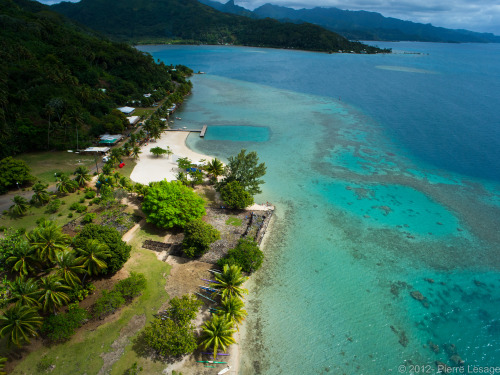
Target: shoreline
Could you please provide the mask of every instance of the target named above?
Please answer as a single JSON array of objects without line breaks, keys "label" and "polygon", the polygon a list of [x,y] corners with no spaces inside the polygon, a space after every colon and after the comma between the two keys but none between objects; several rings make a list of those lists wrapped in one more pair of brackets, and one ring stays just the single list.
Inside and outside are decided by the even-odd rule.
[{"label": "shoreline", "polygon": [[[186,143],[187,138],[191,132],[187,131],[165,131],[158,140],[144,144],[141,148],[141,153],[130,176],[130,180],[144,184],[166,179],[168,181],[176,180],[177,173],[181,171],[178,167],[176,162],[179,158],[188,157],[194,164],[202,164],[201,160],[211,161],[213,157],[196,152],[190,149]],[[234,335],[236,343],[228,348],[229,357],[226,364],[232,367],[226,374],[230,375],[236,375],[240,373],[243,350],[241,346],[241,341],[245,336],[247,322],[245,320]],[[268,204],[254,204],[248,207],[245,211],[271,211],[258,247],[262,250],[265,246],[273,227],[275,206]],[[189,374],[194,370],[196,374],[205,372],[193,361],[192,354],[166,366],[165,370],[176,370]],[[184,262],[170,255],[162,259],[171,265],[174,273],[180,272]],[[149,150],[154,147],[170,148],[173,153],[170,157],[156,157]],[[184,289],[182,285],[165,285],[170,298],[179,294],[179,289]],[[201,327],[201,321],[208,317],[201,311],[197,321]],[[243,285],[248,285],[249,279]],[[195,277],[197,283],[199,277]]]},{"label": "shoreline", "polygon": [[[186,144],[186,140],[190,133],[189,131],[164,131],[159,139],[145,144],[141,146],[141,153],[133,170],[130,176],[131,181],[142,183],[147,185],[151,182],[164,180],[171,181],[176,180],[177,173],[181,171],[177,165],[177,159],[184,157],[188,157],[195,164],[202,164],[201,160],[211,161],[213,157],[195,152],[188,148]],[[173,153],[170,157],[161,156],[159,157],[154,156],[149,150],[155,147],[160,147],[166,149],[168,146]]]}]

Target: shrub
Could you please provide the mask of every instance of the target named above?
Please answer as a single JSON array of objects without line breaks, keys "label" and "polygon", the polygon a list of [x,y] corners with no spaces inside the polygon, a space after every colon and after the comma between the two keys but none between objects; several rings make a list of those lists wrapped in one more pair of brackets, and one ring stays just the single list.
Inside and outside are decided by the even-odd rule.
[{"label": "shrub", "polygon": [[264,254],[260,249],[255,241],[245,238],[241,238],[235,249],[230,249],[225,257],[219,260],[217,263],[222,268],[225,264],[232,265],[236,265],[242,268],[243,271],[250,273],[255,271],[261,267],[264,258]]},{"label": "shrub", "polygon": [[46,206],[46,212],[51,214],[56,213],[59,209],[62,203],[61,204],[61,200],[57,199],[56,199],[52,201]]},{"label": "shrub", "polygon": [[87,199],[94,199],[96,196],[96,192],[92,190],[88,190],[87,192],[86,190],[84,197]]},{"label": "shrub", "polygon": [[221,198],[228,207],[238,209],[243,209],[253,204],[254,200],[252,195],[244,189],[240,182],[235,180],[223,185],[220,189]]},{"label": "shrub", "polygon": [[125,300],[121,293],[117,291],[111,291],[103,290],[102,295],[96,302],[94,306],[94,316],[101,319],[105,316],[110,314],[114,312],[125,303]]},{"label": "shrub", "polygon": [[73,213],[69,212],[71,213],[68,213],[68,216],[66,217],[71,218],[73,217]]},{"label": "shrub", "polygon": [[84,224],[88,224],[93,222],[92,221],[96,218],[96,214],[94,213],[88,213],[82,218],[81,222]]},{"label": "shrub", "polygon": [[76,202],[69,207],[70,210],[74,210],[79,213],[82,213],[86,211],[87,209],[88,208],[84,205],[80,204]]},{"label": "shrub", "polygon": [[220,239],[220,232],[211,225],[198,218],[188,223],[185,228],[185,237],[182,245],[185,255],[191,258],[203,255],[210,248],[210,244]]},{"label": "shrub", "polygon": [[70,298],[71,301],[82,301],[89,295],[93,294],[96,288],[95,287],[92,283],[86,283],[85,285],[77,284],[67,293]]},{"label": "shrub", "polygon": [[20,186],[33,181],[36,179],[30,174],[30,169],[25,162],[21,160],[17,160],[11,157],[6,157],[0,161],[0,194],[4,194],[10,189],[16,187],[18,182]]},{"label": "shrub", "polygon": [[79,201],[80,204],[83,204],[85,202],[85,198],[81,198]]},{"label": "shrub", "polygon": [[95,197],[97,198],[92,199],[91,203],[95,204],[99,204],[101,200],[101,198],[99,197]]},{"label": "shrub", "polygon": [[131,246],[126,244],[121,238],[121,234],[114,228],[107,226],[103,226],[91,223],[84,226],[80,233],[77,234],[74,239],[74,247],[79,247],[81,248],[85,246],[86,240],[91,239],[95,239],[108,246],[111,257],[106,259],[107,267],[101,271],[104,274],[113,274],[117,272],[130,257]]},{"label": "shrub", "polygon": [[126,299],[130,300],[137,296],[141,294],[141,293],[146,287],[146,280],[144,275],[139,273],[131,272],[130,276],[126,279],[122,280],[115,285],[114,290],[120,293]]},{"label": "shrub", "polygon": [[68,340],[75,332],[75,330],[81,326],[89,317],[88,312],[84,309],[80,308],[77,304],[69,305],[69,310],[67,313],[63,313],[56,315],[51,315],[46,318],[42,327],[42,332],[45,333],[49,340],[55,342]]},{"label": "shrub", "polygon": [[147,218],[147,222],[154,224],[162,228],[166,228],[179,227],[183,228],[191,221],[202,217],[205,213],[204,200],[191,189],[185,186],[179,181],[168,182],[165,180],[151,184],[144,197],[142,208]]}]

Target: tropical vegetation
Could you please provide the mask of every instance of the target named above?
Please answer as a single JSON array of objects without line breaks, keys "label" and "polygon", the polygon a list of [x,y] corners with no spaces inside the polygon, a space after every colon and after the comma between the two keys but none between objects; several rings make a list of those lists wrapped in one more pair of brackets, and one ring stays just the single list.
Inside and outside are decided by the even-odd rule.
[{"label": "tropical vegetation", "polygon": [[241,268],[243,272],[251,273],[259,269],[263,263],[264,255],[262,251],[254,240],[247,238],[241,238],[238,242],[237,246],[233,249],[230,249],[225,257],[220,259],[217,264],[221,267],[225,265],[235,265]]},{"label": "tropical vegetation", "polygon": [[[268,18],[260,20],[219,12],[194,0],[164,0],[156,1],[153,6],[147,6],[139,0],[123,0],[119,3],[110,3],[103,0],[84,0],[78,3],[65,2],[54,5],[53,9],[83,24],[118,40],[132,42],[167,42],[180,39],[182,43],[228,44],[321,51],[328,52],[342,50],[371,53],[378,53],[380,49],[355,42],[351,42],[338,34],[315,25],[306,23],[282,23]],[[142,17],[136,17],[139,12]]]},{"label": "tropical vegetation", "polygon": [[199,257],[208,251],[212,243],[220,239],[220,232],[210,224],[205,222],[201,219],[196,219],[187,223],[184,229],[185,236],[182,245],[184,254],[190,258]]},{"label": "tropical vegetation", "polygon": [[191,189],[185,186],[179,181],[168,182],[165,180],[163,181],[151,183],[144,197],[142,209],[146,216],[147,222],[162,228],[170,228],[177,227],[184,228],[190,221],[201,218],[206,212],[204,207],[205,201]]},{"label": "tropical vegetation", "polygon": [[221,294],[222,298],[235,296],[242,299],[244,294],[248,294],[248,290],[242,287],[243,283],[247,280],[247,277],[243,276],[241,272],[241,267],[234,265],[230,265],[224,264],[222,273],[215,273],[215,279],[216,283],[211,283],[210,287],[217,290]]}]

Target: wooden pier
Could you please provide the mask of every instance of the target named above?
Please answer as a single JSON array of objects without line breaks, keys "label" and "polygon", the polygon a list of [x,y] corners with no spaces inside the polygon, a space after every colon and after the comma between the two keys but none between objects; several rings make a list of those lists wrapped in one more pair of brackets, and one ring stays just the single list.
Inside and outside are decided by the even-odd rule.
[{"label": "wooden pier", "polygon": [[200,133],[200,137],[204,137],[207,129],[207,125],[203,125],[202,129]]}]

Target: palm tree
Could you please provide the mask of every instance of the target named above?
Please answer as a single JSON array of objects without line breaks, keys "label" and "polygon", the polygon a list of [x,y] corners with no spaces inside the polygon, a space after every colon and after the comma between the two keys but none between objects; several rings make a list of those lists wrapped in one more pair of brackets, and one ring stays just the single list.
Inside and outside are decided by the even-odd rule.
[{"label": "palm tree", "polygon": [[242,323],[242,322],[248,314],[244,308],[244,304],[242,300],[237,297],[233,296],[231,297],[227,297],[222,299],[220,308],[218,310],[218,314],[223,316],[235,326],[237,326]]},{"label": "palm tree", "polygon": [[59,178],[58,182],[56,184],[57,191],[61,193],[66,194],[72,192],[73,192],[77,189],[78,185],[76,181],[71,180],[67,174],[62,174]]},{"label": "palm tree", "polygon": [[29,336],[33,337],[37,336],[37,329],[41,327],[43,319],[38,313],[36,308],[25,306],[15,305],[4,312],[4,315],[0,316],[0,337],[8,336],[8,345],[13,344],[20,346],[25,343],[29,343]]},{"label": "palm tree", "polygon": [[102,171],[104,175],[110,175],[113,169],[112,163],[111,165],[110,162],[108,162],[102,166]]},{"label": "palm tree", "polygon": [[15,281],[11,282],[9,287],[10,297],[8,300],[9,303],[14,303],[25,306],[39,308],[41,304],[37,301],[40,295],[40,288],[37,280],[33,278],[26,279],[22,277],[17,277]]},{"label": "palm tree", "polygon": [[70,250],[64,250],[66,251],[57,252],[55,260],[56,267],[53,268],[56,270],[56,275],[60,276],[65,282],[69,286],[73,287],[82,282],[78,276],[78,274],[84,273],[85,271],[82,265],[80,265],[75,256],[74,252]]},{"label": "palm tree", "polygon": [[49,202],[50,200],[50,195],[48,191],[46,190],[48,186],[49,185],[42,184],[41,182],[37,182],[37,183],[33,185],[32,189],[34,193],[31,199],[31,203],[34,204],[38,205],[42,205]]},{"label": "palm tree", "polygon": [[125,156],[130,156],[133,146],[131,142],[132,141],[127,141],[122,147],[122,154]]},{"label": "palm tree", "polygon": [[210,284],[211,287],[220,291],[223,298],[226,297],[236,296],[243,299],[243,294],[247,294],[248,290],[241,287],[243,283],[247,280],[247,277],[242,276],[241,271],[241,267],[234,265],[230,265],[225,264],[222,273],[215,274],[215,278],[218,283],[214,283]]},{"label": "palm tree", "polygon": [[21,276],[31,273],[35,272],[36,268],[38,264],[38,258],[36,254],[36,250],[32,248],[28,242],[23,240],[18,243],[12,248],[10,256],[6,260],[6,264],[11,267],[11,271],[17,273]]},{"label": "palm tree", "polygon": [[45,312],[54,312],[60,307],[70,301],[70,297],[66,293],[65,291],[71,289],[70,287],[62,283],[62,278],[56,275],[49,275],[40,279],[40,296],[38,301],[42,304],[43,310]]},{"label": "palm tree", "polygon": [[118,163],[123,155],[123,150],[120,148],[113,148],[110,153],[109,156],[109,160],[112,165],[114,165]]},{"label": "palm tree", "polygon": [[173,151],[169,148],[171,147],[167,146],[165,154],[167,155],[167,159],[171,158],[170,157],[173,153]]},{"label": "palm tree", "polygon": [[202,327],[202,333],[200,339],[200,345],[204,349],[211,347],[213,348],[214,358],[215,360],[219,347],[225,352],[229,345],[234,344],[235,340],[232,336],[236,330],[232,327],[232,323],[225,318],[224,316],[214,315],[211,320],[206,322]]},{"label": "palm tree", "polygon": [[89,275],[96,275],[103,269],[107,267],[107,263],[103,260],[110,257],[107,245],[104,244],[94,239],[86,241],[84,248],[78,248],[77,251],[80,255],[76,261],[80,263]]},{"label": "palm tree", "polygon": [[29,208],[30,207],[28,202],[24,197],[17,195],[13,198],[13,203],[15,204],[10,207],[10,211],[15,215],[17,216],[21,216],[25,214]]},{"label": "palm tree", "polygon": [[80,166],[75,170],[74,175],[75,175],[75,179],[74,179],[80,187],[84,186],[88,183],[87,182],[91,180],[90,172],[88,168],[84,166]]},{"label": "palm tree", "polygon": [[140,154],[142,153],[141,148],[139,146],[135,145],[136,146],[133,146],[131,155],[134,159],[138,159]]},{"label": "palm tree", "polygon": [[70,237],[62,232],[61,228],[54,222],[46,220],[39,224],[40,225],[26,235],[29,243],[36,250],[38,257],[42,262],[47,263],[56,259],[56,253],[66,249],[70,241]]},{"label": "palm tree", "polygon": [[209,175],[211,175],[217,181],[217,177],[221,176],[225,173],[224,172],[225,169],[223,163],[218,159],[216,158],[211,161],[207,163],[205,169]]}]

